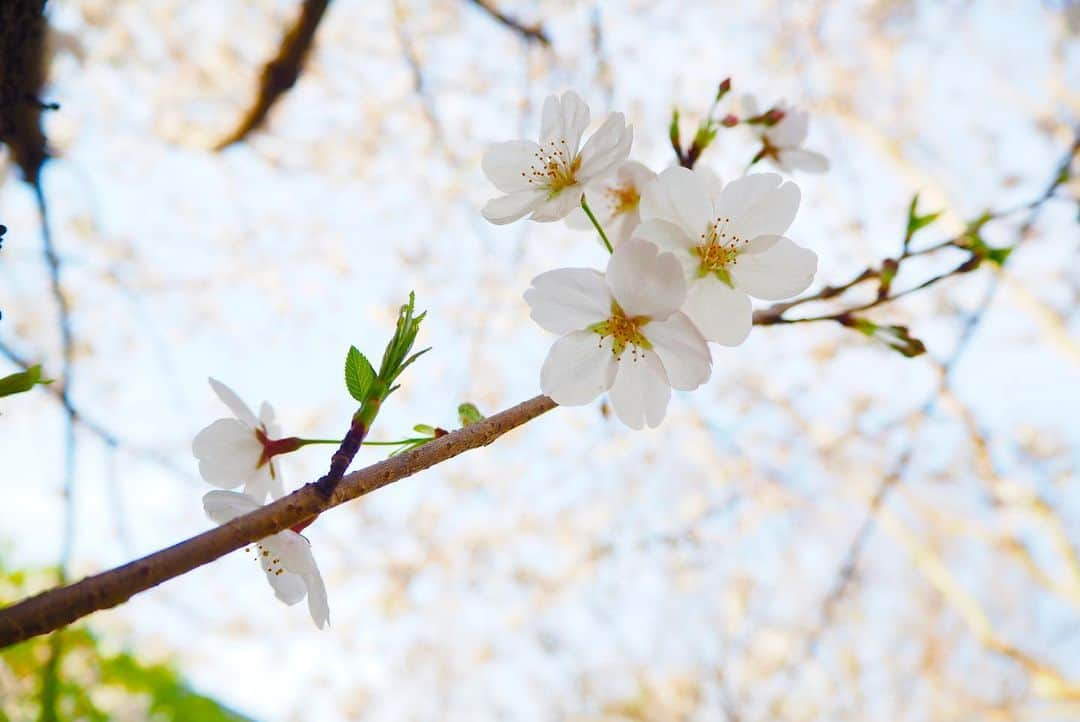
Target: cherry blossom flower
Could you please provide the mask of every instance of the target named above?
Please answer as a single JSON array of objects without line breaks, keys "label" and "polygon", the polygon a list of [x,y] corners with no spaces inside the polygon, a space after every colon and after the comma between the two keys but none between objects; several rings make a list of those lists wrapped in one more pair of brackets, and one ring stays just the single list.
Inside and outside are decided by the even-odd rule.
[{"label": "cherry blossom flower", "polygon": [[[635,161],[626,161],[619,166],[613,175],[590,184],[585,193],[591,208],[613,244],[617,246],[631,237],[633,231],[640,222],[639,206],[641,193],[644,187],[656,177],[655,173],[642,164]],[[582,209],[576,207],[567,218],[567,225],[577,230],[592,229],[592,223]]]},{"label": "cherry blossom flower", "polygon": [[283,486],[272,459],[274,455],[299,448],[294,439],[273,439],[281,433],[274,421],[274,411],[268,403],[262,403],[258,419],[233,390],[211,377],[209,382],[212,389],[233,414],[235,418],[222,418],[214,421],[195,436],[192,445],[193,454],[199,461],[199,473],[205,481],[220,488],[229,489],[245,484],[244,491],[261,503],[268,494],[275,499],[284,496]]},{"label": "cherry blossom flower", "polygon": [[[814,173],[825,173],[829,167],[828,159],[822,154],[802,148],[808,134],[809,115],[807,111],[786,105],[781,101],[774,106],[773,113],[781,118],[772,124],[764,123],[749,124],[745,127],[750,128],[763,143],[758,158],[767,158],[778,168],[789,173],[798,170]],[[759,117],[761,111],[755,98],[749,94],[742,98],[742,110],[746,118]]]},{"label": "cherry blossom flower", "polygon": [[607,176],[628,157],[633,136],[632,127],[626,125],[623,113],[613,113],[579,150],[582,136],[590,120],[589,109],[578,94],[570,90],[560,97],[548,96],[543,107],[539,144],[524,139],[493,144],[482,158],[482,169],[498,190],[506,194],[487,202],[482,211],[485,218],[495,224],[507,224],[528,215],[532,220],[548,222],[565,218],[579,203],[582,192],[590,181]]},{"label": "cherry blossom flower", "polygon": [[817,255],[782,236],[794,219],[801,198],[798,187],[775,173],[751,174],[722,186],[713,178],[678,166],[664,170],[643,194],[641,206],[642,222],[634,236],[652,242],[663,250],[673,252],[682,264],[689,284],[683,309],[706,339],[730,346],[741,344],[750,332],[752,321],[751,296],[772,301],[793,296],[808,288],[816,271]]},{"label": "cherry blossom flower", "polygon": [[[286,530],[265,538],[254,544],[256,557],[278,599],[290,606],[296,604],[307,596],[310,614],[317,627],[321,629],[329,622],[329,612],[326,588],[311,551],[310,541],[295,531]],[[250,495],[231,491],[214,490],[203,496],[204,510],[210,519],[220,525],[261,508],[262,504]]]},{"label": "cherry blossom flower", "polygon": [[630,428],[657,427],[664,417],[672,388],[691,391],[705,382],[711,373],[711,358],[706,341],[680,309],[686,295],[683,272],[674,256],[642,240],[630,239],[614,249],[605,274],[585,268],[562,268],[538,275],[525,295],[534,321],[547,330],[563,336],[554,343],[541,369],[541,389],[560,405],[585,405],[607,390],[615,414]]}]

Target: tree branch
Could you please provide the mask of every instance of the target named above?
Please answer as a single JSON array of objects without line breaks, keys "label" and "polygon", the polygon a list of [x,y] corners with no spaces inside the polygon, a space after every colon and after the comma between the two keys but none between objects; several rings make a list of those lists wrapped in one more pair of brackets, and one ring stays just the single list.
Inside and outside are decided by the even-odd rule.
[{"label": "tree branch", "polygon": [[244,139],[264,122],[272,106],[288,91],[294,86],[302,71],[304,63],[313,44],[315,33],[328,5],[330,0],[305,0],[296,23],[285,34],[277,55],[265,66],[260,77],[258,93],[254,104],[241,121],[238,127],[214,148],[221,150]]},{"label": "tree branch", "polygon": [[[1043,205],[1053,198],[1058,188],[1070,178],[1070,165],[1080,153],[1080,127],[1077,127],[1071,144],[1059,161],[1053,177],[1041,194],[1030,201],[1004,211],[986,214],[975,228],[970,227],[960,234],[920,250],[910,250],[906,240],[901,254],[896,259],[887,259],[877,266],[869,266],[847,282],[837,286],[827,286],[812,294],[789,301],[774,304],[754,312],[754,325],[770,325],[827,321],[845,322],[852,314],[886,304],[947,279],[976,269],[983,259],[983,249],[971,243],[972,236],[984,223],[1007,217],[1021,211],[1028,211],[1028,216],[1019,228],[1017,244],[1032,227]],[[883,280],[887,268],[891,266],[891,275],[895,275],[903,261],[913,257],[932,254],[947,248],[966,251],[969,257],[948,271],[932,277],[915,286],[900,292],[892,292],[888,283]],[[845,294],[854,287],[873,280],[882,281],[881,290],[875,300],[854,305],[833,313],[816,316],[791,319],[784,317],[788,310],[807,303],[828,300]]]},{"label": "tree branch", "polygon": [[412,451],[395,456],[345,476],[329,499],[325,499],[314,484],[308,484],[293,493],[250,514],[127,564],[69,585],[52,589],[0,610],[0,648],[55,630],[95,611],[116,606],[138,593],[208,563],[248,544],[294,526],[327,510],[454,457],[468,450],[487,445],[504,434],[556,407],[555,402],[545,396],[537,396],[502,412],[436,439]]},{"label": "tree branch", "polygon": [[536,42],[546,47],[550,47],[550,39],[540,23],[527,25],[518,20],[507,15],[498,9],[491,0],[467,0],[472,4],[483,11],[491,18],[519,35],[528,42]]}]

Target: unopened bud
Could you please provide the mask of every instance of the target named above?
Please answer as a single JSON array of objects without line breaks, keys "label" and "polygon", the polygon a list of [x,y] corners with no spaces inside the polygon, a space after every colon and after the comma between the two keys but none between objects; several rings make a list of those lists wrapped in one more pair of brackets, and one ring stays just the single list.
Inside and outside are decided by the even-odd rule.
[{"label": "unopened bud", "polygon": [[717,101],[721,100],[731,89],[731,78],[729,77],[723,80],[719,85],[716,97]]},{"label": "unopened bud", "polygon": [[732,114],[727,114],[721,119],[720,124],[723,126],[728,128],[736,126],[740,122],[739,118]]},{"label": "unopened bud", "polygon": [[772,108],[761,117],[763,123],[768,126],[774,126],[784,119],[786,112],[778,108]]}]

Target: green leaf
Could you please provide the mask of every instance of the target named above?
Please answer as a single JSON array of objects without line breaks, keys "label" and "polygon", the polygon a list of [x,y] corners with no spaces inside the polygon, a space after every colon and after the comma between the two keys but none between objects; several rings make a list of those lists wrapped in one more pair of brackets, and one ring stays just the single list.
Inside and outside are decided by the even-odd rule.
[{"label": "green leaf", "polygon": [[42,369],[40,365],[35,365],[24,371],[9,375],[0,379],[0,397],[11,395],[28,391],[36,385],[52,384],[52,380],[45,380],[41,379]]},{"label": "green leaf", "polygon": [[679,126],[679,111],[676,106],[672,111],[671,120],[669,126],[669,138],[673,147],[681,154],[681,148]]},{"label": "green leaf", "polygon": [[351,346],[347,355],[345,367],[345,381],[350,394],[355,400],[362,404],[366,401],[376,376],[374,369],[368,360],[355,346]]},{"label": "green leaf", "polygon": [[905,243],[909,242],[916,232],[936,221],[941,215],[942,211],[922,215],[918,215],[917,208],[919,196],[917,192],[913,197],[909,207],[906,231],[905,234]]},{"label": "green leaf", "polygon": [[469,402],[466,402],[459,405],[458,410],[459,420],[463,428],[483,420],[485,417],[478,409],[475,405]]}]

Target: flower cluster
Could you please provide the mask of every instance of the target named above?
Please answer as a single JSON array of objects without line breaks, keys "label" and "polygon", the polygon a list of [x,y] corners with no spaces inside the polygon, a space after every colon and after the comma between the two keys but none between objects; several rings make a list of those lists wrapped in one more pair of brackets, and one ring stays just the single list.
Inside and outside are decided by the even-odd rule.
[{"label": "flower cluster", "polygon": [[[541,222],[565,218],[572,229],[595,227],[611,253],[605,272],[584,268],[561,268],[538,275],[525,294],[534,322],[558,336],[541,368],[542,391],[561,405],[584,405],[607,391],[615,415],[631,428],[656,427],[664,417],[672,389],[693,390],[707,382],[713,366],[708,341],[733,347],[745,341],[753,324],[752,298],[773,300],[791,297],[808,288],[816,271],[816,255],[784,236],[795,217],[801,197],[798,186],[774,173],[751,173],[725,184],[709,169],[675,166],[656,173],[629,158],[632,131],[620,113],[613,113],[578,151],[589,120],[588,107],[573,91],[545,100],[539,144],[523,140],[495,144],[486,152],[481,166],[503,196],[489,202],[482,213],[490,222],[502,224],[526,217]],[[825,170],[824,157],[798,147],[806,137],[807,117],[803,112],[777,107],[742,121],[757,132],[765,150],[755,161],[767,157],[782,169]],[[725,128],[741,121],[724,119]]]},{"label": "flower cluster", "polygon": [[[272,500],[284,497],[284,487],[273,457],[300,448],[304,441],[294,437],[280,438],[272,407],[264,401],[258,418],[231,388],[211,378],[209,382],[214,392],[234,416],[215,420],[195,436],[192,446],[203,480],[219,488],[203,496],[204,511],[212,521],[222,525],[260,508],[269,496]],[[280,532],[257,542],[254,547],[255,555],[278,599],[291,606],[306,598],[313,621],[321,630],[330,619],[326,589],[311,551],[311,544],[297,529]],[[243,485],[243,492],[226,491]]]}]

